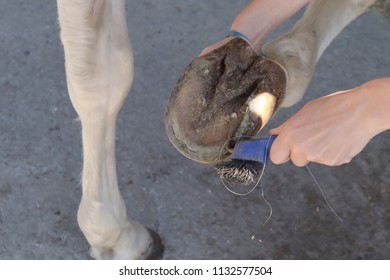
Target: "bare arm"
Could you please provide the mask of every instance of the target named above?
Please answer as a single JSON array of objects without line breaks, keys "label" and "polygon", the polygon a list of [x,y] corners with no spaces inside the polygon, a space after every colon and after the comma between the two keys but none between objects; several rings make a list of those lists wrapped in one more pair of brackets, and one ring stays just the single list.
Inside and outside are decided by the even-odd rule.
[{"label": "bare arm", "polygon": [[245,7],[236,18],[232,24],[231,29],[238,31],[246,35],[250,40],[252,44],[257,51],[260,51],[264,38],[278,26],[294,14],[311,0],[296,0],[292,1],[280,0],[253,0],[250,4]]},{"label": "bare arm", "polygon": [[[240,12],[231,25],[231,30],[235,30],[245,35],[250,41],[256,52],[260,52],[264,38],[279,25],[295,13],[311,0],[296,0],[292,1],[280,0],[253,0]],[[225,38],[225,39],[215,44],[208,47],[202,51],[201,55],[204,55],[212,50],[221,46],[232,39],[230,38]]]}]

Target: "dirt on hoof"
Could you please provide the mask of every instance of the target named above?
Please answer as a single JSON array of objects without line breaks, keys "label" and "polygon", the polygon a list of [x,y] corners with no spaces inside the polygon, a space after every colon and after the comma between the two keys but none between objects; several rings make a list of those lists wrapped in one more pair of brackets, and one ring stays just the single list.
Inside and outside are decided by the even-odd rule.
[{"label": "dirt on hoof", "polygon": [[236,38],[217,49],[192,61],[181,74],[168,102],[165,118],[165,125],[168,137],[174,146],[185,156],[195,161],[210,164],[222,161],[230,155],[227,149],[223,149],[229,140],[233,138],[237,141],[240,137],[256,135],[263,126],[269,119],[279,106],[284,96],[286,84],[285,72],[277,63],[263,56],[257,55],[246,41]]}]

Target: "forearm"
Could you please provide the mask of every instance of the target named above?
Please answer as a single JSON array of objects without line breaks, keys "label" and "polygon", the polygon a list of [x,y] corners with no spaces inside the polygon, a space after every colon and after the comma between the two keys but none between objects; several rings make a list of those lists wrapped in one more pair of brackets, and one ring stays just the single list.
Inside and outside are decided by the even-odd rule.
[{"label": "forearm", "polygon": [[368,132],[374,136],[382,132],[390,129],[390,77],[373,80],[366,83],[361,86],[361,102],[364,102],[366,104],[364,113],[366,117],[365,117]]},{"label": "forearm", "polygon": [[294,14],[311,0],[296,0],[292,1],[280,0],[254,0],[242,10],[232,24],[231,29],[242,33],[249,38],[254,49],[259,52],[265,37],[274,29],[288,18]]}]

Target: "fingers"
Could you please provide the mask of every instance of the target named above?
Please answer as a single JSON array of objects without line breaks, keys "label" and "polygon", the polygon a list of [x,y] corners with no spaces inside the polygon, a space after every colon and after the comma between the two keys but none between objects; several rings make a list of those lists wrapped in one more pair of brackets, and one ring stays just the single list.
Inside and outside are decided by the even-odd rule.
[{"label": "fingers", "polygon": [[[288,162],[290,159],[290,147],[283,140],[283,138],[277,137],[271,147],[270,152],[270,157],[271,161],[275,164],[282,164]],[[270,130],[269,133],[271,135],[279,135],[283,125],[282,125],[278,127]]]},{"label": "fingers", "polygon": [[291,159],[292,163],[298,167],[302,167],[308,164],[309,162],[306,155],[302,152],[298,150],[291,150],[287,143],[283,143],[283,139],[276,138],[272,146],[271,145],[270,156],[271,161],[275,164],[282,164],[287,162]]},{"label": "fingers", "polygon": [[269,134],[272,135],[279,135],[283,125],[279,125],[281,126],[274,128],[269,131]]},{"label": "fingers", "polygon": [[281,143],[281,140],[277,137],[273,143],[271,147],[270,153],[270,157],[271,161],[275,164],[282,164],[288,162],[290,159],[290,148],[285,143]]},{"label": "fingers", "polygon": [[300,167],[306,166],[309,162],[307,159],[306,155],[300,152],[292,152],[291,154],[291,158],[290,158],[292,162],[295,166]]},{"label": "fingers", "polygon": [[226,37],[226,38],[214,44],[203,49],[199,55],[200,56],[201,56],[205,55],[218,48],[222,46],[234,38],[232,37]]},{"label": "fingers", "polygon": [[[302,167],[308,164],[309,162],[305,153],[298,149],[291,148],[288,143],[283,136],[277,137],[271,147],[270,153],[270,157],[271,161],[275,164],[282,164],[287,162],[291,159],[292,163],[298,167]],[[283,125],[273,129],[268,132],[272,135],[279,135],[279,132],[283,129]]]}]

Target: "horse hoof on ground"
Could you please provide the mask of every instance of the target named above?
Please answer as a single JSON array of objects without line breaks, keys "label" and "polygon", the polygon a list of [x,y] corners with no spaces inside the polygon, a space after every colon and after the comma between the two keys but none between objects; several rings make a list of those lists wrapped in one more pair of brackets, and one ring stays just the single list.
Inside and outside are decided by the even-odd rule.
[{"label": "horse hoof on ground", "polygon": [[164,247],[163,242],[159,234],[152,230],[148,228],[147,229],[148,231],[153,240],[153,242],[150,253],[149,254],[147,257],[148,260],[157,260],[162,259],[164,251]]}]

